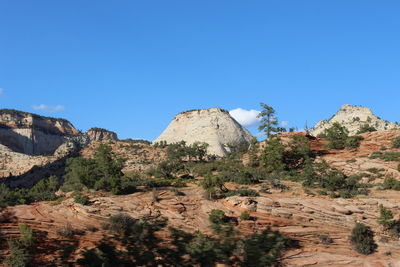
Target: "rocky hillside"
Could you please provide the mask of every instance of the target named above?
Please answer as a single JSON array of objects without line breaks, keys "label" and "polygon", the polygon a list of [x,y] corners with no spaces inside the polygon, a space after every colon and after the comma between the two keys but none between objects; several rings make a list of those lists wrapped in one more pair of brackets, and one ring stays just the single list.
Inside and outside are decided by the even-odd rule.
[{"label": "rocky hillside", "polygon": [[89,137],[90,141],[113,140],[118,140],[118,137],[116,133],[112,131],[111,131],[101,128],[94,127],[94,128],[89,129],[86,133]]},{"label": "rocky hillside", "polygon": [[[98,194],[90,195],[91,206],[77,204],[70,195],[53,202],[39,202],[29,205],[23,205],[6,208],[0,215],[0,230],[5,238],[17,237],[19,232],[18,224],[25,223],[31,226],[40,238],[35,241],[35,266],[54,266],[49,263],[59,266],[74,266],[75,261],[86,249],[95,248],[102,241],[112,239],[105,227],[111,215],[124,214],[137,218],[145,217],[168,218],[168,225],[189,232],[201,231],[206,234],[212,234],[207,216],[212,209],[220,209],[237,222],[236,230],[249,234],[269,227],[282,232],[299,243],[299,247],[286,252],[282,260],[284,266],[391,266],[396,266],[400,257],[398,241],[388,239],[387,234],[383,233],[377,222],[380,204],[397,211],[399,197],[396,191],[373,191],[367,198],[353,199],[336,199],[325,196],[308,196],[297,183],[287,183],[289,190],[285,191],[277,190],[255,197],[243,197],[235,196],[212,201],[203,199],[204,190],[194,184],[178,189],[184,194],[177,196],[169,189],[157,189],[158,200],[154,202],[153,191],[138,192],[130,195],[117,196]],[[375,239],[379,246],[378,251],[371,255],[361,255],[352,248],[348,239],[355,222],[361,222],[371,227],[377,234]],[[69,223],[76,234],[68,238],[62,237],[57,233]],[[240,220],[239,215],[246,210],[251,216],[253,220]],[[325,243],[322,237],[332,238],[330,243]],[[253,187],[257,191],[261,187],[257,185]],[[236,185],[226,185],[230,188]]]},{"label": "rocky hillside", "polygon": [[252,139],[252,135],[235,120],[230,116],[229,112],[220,108],[213,108],[209,109],[205,109],[193,110],[181,113],[175,117],[167,128],[154,142],[166,141],[168,143],[173,143],[181,141],[185,141],[189,144],[196,142],[204,142],[209,144],[208,151],[209,154],[214,154],[218,156],[225,156],[229,151],[229,144],[249,144]]},{"label": "rocky hillside", "polygon": [[386,130],[400,128],[400,126],[394,123],[389,122],[381,119],[372,113],[372,111],[368,108],[360,106],[347,105],[343,105],[337,113],[329,119],[320,121],[312,128],[310,133],[314,136],[321,134],[324,130],[332,126],[336,122],[340,123],[348,129],[351,135],[355,135],[361,126],[368,125],[375,128],[377,130]]},{"label": "rocky hillside", "polygon": [[92,141],[90,144],[80,151],[80,153],[83,157],[88,158],[93,157],[97,147],[101,144],[107,144],[111,146],[113,153],[125,159],[125,164],[123,170],[124,173],[139,171],[145,171],[150,168],[156,166],[160,162],[167,159],[165,148],[156,147],[151,145],[150,143],[132,140],[103,140],[99,141]]},{"label": "rocky hillside", "polygon": [[82,141],[81,134],[68,120],[52,118],[15,110],[2,109],[0,112],[0,143],[10,149],[10,150],[28,155],[51,155],[65,142],[73,139],[78,142]]}]

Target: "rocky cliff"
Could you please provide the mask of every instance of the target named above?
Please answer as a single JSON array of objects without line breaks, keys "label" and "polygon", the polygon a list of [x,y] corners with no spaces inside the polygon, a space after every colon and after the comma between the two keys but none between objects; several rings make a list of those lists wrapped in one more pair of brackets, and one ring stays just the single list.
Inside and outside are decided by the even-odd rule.
[{"label": "rocky cliff", "polygon": [[113,140],[118,140],[118,137],[116,133],[102,128],[90,128],[86,133],[89,137],[90,141]]},{"label": "rocky cliff", "polygon": [[352,135],[356,134],[360,127],[367,124],[373,127],[377,130],[386,130],[400,128],[400,125],[383,120],[378,117],[372,113],[372,111],[368,108],[360,106],[347,105],[343,105],[337,113],[329,119],[320,121],[312,128],[310,134],[316,136],[322,133],[326,129],[332,126],[336,122],[340,123],[348,129],[350,134]]},{"label": "rocky cliff", "polygon": [[202,109],[189,111],[178,114],[172,121],[167,128],[154,142],[166,141],[168,143],[173,143],[181,141],[185,141],[189,144],[196,142],[204,142],[209,144],[208,151],[209,154],[214,154],[218,156],[225,156],[229,151],[229,144],[249,144],[252,139],[252,135],[235,120],[230,116],[229,112],[220,108],[213,108],[209,109]]},{"label": "rocky cliff", "polygon": [[68,120],[52,118],[15,110],[2,109],[0,112],[0,143],[13,151],[29,155],[51,155],[63,144],[68,141],[83,141],[78,137],[82,135]]}]

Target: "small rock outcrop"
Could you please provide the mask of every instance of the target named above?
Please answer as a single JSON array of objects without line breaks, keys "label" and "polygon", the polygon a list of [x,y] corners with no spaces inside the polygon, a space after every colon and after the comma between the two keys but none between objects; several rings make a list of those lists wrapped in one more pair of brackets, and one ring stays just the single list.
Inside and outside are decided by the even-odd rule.
[{"label": "small rock outcrop", "polygon": [[154,142],[164,141],[168,143],[175,143],[180,141],[184,141],[188,144],[191,144],[195,142],[204,142],[208,144],[208,153],[220,156],[225,156],[230,150],[231,145],[238,144],[249,144],[253,138],[249,131],[241,126],[235,119],[231,117],[228,111],[220,108],[212,108],[210,109],[201,109],[184,112],[177,115],[172,121],[167,128]]},{"label": "small rock outcrop", "polygon": [[90,129],[85,133],[89,136],[90,141],[94,141],[111,140],[118,140],[118,137],[116,133],[102,128],[100,128],[95,127]]},{"label": "small rock outcrop", "polygon": [[70,122],[64,119],[60,119],[52,118],[15,110],[1,109],[0,112],[0,144],[15,152],[22,153],[28,155],[52,155],[57,149],[61,145],[72,138],[82,135]]},{"label": "small rock outcrop", "polygon": [[361,126],[366,125],[366,124],[373,127],[377,130],[388,130],[393,129],[400,128],[400,125],[383,120],[376,116],[372,112],[369,108],[364,107],[345,104],[340,109],[336,114],[329,119],[320,121],[311,129],[310,134],[316,136],[322,133],[326,129],[332,127],[333,123],[337,122],[346,127],[349,131],[349,135],[354,135],[357,133]]}]

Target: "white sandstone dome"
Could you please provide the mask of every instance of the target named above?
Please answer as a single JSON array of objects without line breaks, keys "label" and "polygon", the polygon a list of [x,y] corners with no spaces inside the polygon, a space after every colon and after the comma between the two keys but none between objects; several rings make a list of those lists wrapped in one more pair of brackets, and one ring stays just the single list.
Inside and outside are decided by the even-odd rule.
[{"label": "white sandstone dome", "polygon": [[220,156],[225,156],[229,151],[228,144],[249,144],[253,138],[249,131],[240,125],[235,119],[231,117],[228,111],[220,108],[211,108],[209,109],[201,109],[188,111],[180,113],[175,117],[166,129],[154,142],[166,141],[169,144],[184,141],[188,144],[192,144],[195,142],[204,142],[208,144],[208,154]]},{"label": "white sandstone dome", "polygon": [[377,130],[388,130],[393,129],[400,128],[400,126],[394,123],[381,119],[372,113],[372,111],[368,108],[360,106],[356,106],[345,104],[340,109],[337,113],[328,120],[324,120],[320,121],[311,129],[310,134],[316,136],[322,133],[326,129],[332,127],[333,123],[337,122],[346,127],[349,131],[349,135],[354,135],[359,131],[360,127],[366,124],[373,127]]}]

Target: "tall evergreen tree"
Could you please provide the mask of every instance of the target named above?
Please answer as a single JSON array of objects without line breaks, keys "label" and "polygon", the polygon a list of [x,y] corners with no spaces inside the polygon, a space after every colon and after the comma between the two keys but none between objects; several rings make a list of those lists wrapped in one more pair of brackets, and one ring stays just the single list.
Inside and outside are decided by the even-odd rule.
[{"label": "tall evergreen tree", "polygon": [[275,110],[270,106],[264,103],[260,103],[262,110],[257,117],[262,119],[261,120],[261,124],[259,127],[259,131],[264,131],[268,139],[273,133],[279,132],[278,131],[278,126],[277,128],[278,122],[277,118],[275,115]]}]

